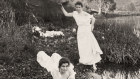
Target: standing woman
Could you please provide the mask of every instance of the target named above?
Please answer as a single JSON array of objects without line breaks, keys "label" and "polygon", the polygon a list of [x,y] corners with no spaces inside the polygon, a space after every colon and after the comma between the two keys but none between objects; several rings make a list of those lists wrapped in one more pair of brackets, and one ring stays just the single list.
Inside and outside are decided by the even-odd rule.
[{"label": "standing woman", "polygon": [[92,31],[94,27],[95,17],[94,19],[93,15],[91,15],[88,13],[84,11],[83,10],[83,4],[80,2],[76,2],[75,5],[76,11],[71,12],[73,13],[69,13],[64,9],[63,5],[61,8],[65,16],[69,17],[73,17],[75,20],[78,26],[77,37],[78,44],[79,56],[80,56],[79,63],[87,65],[93,65],[93,69],[97,70],[95,69],[98,69],[96,67],[96,63],[100,61],[101,59],[100,54],[103,54],[101,49],[100,48],[96,39],[92,32]]}]

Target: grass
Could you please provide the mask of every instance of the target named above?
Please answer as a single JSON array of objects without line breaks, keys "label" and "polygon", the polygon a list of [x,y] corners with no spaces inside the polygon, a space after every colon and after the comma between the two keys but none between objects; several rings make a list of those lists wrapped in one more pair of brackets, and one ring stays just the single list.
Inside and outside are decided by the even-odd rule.
[{"label": "grass", "polygon": [[[50,55],[55,52],[61,55],[62,56],[68,57],[75,66],[75,71],[77,72],[76,77],[78,79],[85,79],[87,74],[85,73],[91,71],[91,67],[89,66],[77,66],[76,63],[78,63],[79,58],[77,44],[76,35],[77,34],[72,32],[72,28],[77,26],[76,25],[73,21],[69,20],[67,20],[66,25],[62,25],[52,24],[51,22],[47,23],[39,23],[35,25],[37,25],[45,30],[60,30],[64,32],[65,36],[57,36],[53,38],[44,38],[40,37],[34,38],[33,34],[32,33],[32,27],[34,26],[29,18],[29,16],[25,17],[30,21],[25,22],[24,21],[22,26],[17,25],[15,20],[16,20],[14,16],[10,14],[11,9],[10,6],[4,6],[7,4],[4,2],[5,3],[3,7],[4,13],[2,13],[0,19],[2,20],[0,26],[0,75],[1,73],[0,78],[3,79],[42,79],[46,78],[48,79],[52,79],[51,75],[37,63],[36,59],[36,55],[38,51],[44,51],[49,55]],[[96,21],[94,30],[93,32],[98,41],[100,46],[103,51],[102,60],[103,63],[110,62],[118,64],[122,63],[125,64],[138,64],[140,59],[140,48],[139,43],[138,45],[139,39],[133,33],[133,27],[132,29],[133,24],[128,24],[127,22],[121,23],[114,20],[100,19]]]},{"label": "grass", "polygon": [[[102,23],[101,20],[99,24],[98,21],[95,26],[96,26],[96,28],[94,28],[102,33],[98,33],[101,35],[94,34],[96,35],[97,39],[100,43],[100,45],[104,52],[105,61],[108,61],[116,63],[135,64],[137,64],[139,60],[139,51],[140,53],[139,47],[140,45],[138,44],[139,42],[139,38],[135,37],[137,36],[133,34],[133,30],[134,26],[132,22],[132,24],[128,23],[126,22],[128,21],[121,23],[122,22],[118,22],[114,19],[115,20],[111,19],[113,20],[104,20]],[[102,39],[101,37],[103,37],[106,39]],[[100,37],[99,39],[98,37]]]},{"label": "grass", "polygon": [[[0,30],[4,32],[0,34],[2,35],[1,39],[1,46],[3,53],[1,52],[0,56],[1,56],[1,66],[2,76],[0,76],[0,78],[7,79],[12,79],[10,78],[19,79],[19,78],[26,79],[37,79],[41,79],[45,78],[52,79],[51,75],[37,63],[36,59],[36,55],[38,51],[44,51],[49,55],[50,55],[55,52],[61,55],[62,56],[68,57],[75,66],[75,70],[77,73],[76,78],[79,79],[85,79],[87,75],[86,71],[87,72],[89,72],[92,70],[90,66],[77,66],[76,63],[78,63],[79,56],[78,53],[76,35],[77,34],[72,32],[72,28],[75,26],[68,26],[68,28],[65,28],[55,29],[64,32],[65,36],[57,36],[53,38],[44,38],[40,37],[35,39],[32,35],[31,28],[32,26],[27,25],[21,26],[16,26],[9,28],[4,28]],[[139,50],[138,43],[137,45],[138,40],[132,32],[132,30],[130,26],[129,29],[127,24],[126,26],[122,25],[113,23],[113,21],[111,22],[112,24],[110,25],[110,21],[104,20],[102,22],[98,23],[98,19],[95,25],[95,29],[93,32],[96,37],[98,41],[100,46],[104,53],[102,57],[102,62],[106,63],[107,62],[111,62],[119,64],[120,63],[137,64],[139,60],[136,59],[139,59]],[[46,26],[51,27],[46,24],[43,24]],[[47,31],[50,28],[46,28]],[[105,38],[103,40],[102,36],[103,37]],[[58,26],[56,27],[60,27],[62,26]],[[100,73],[103,71],[99,71]],[[43,26],[41,27],[44,28]],[[13,34],[11,33],[14,32]],[[5,35],[7,34],[8,36]]]},{"label": "grass", "polygon": [[108,13],[104,16],[108,18],[116,17],[120,17],[133,16],[140,16],[140,12],[138,11],[131,12],[129,11],[117,11],[112,13]]}]

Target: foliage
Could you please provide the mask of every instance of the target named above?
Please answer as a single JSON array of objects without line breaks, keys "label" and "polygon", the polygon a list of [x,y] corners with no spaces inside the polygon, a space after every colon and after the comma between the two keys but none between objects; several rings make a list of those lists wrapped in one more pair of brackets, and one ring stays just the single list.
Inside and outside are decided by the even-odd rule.
[{"label": "foliage", "polygon": [[132,3],[128,4],[125,8],[127,10],[132,11],[136,11],[136,8],[134,4]]},{"label": "foliage", "polygon": [[6,4],[3,4],[4,6],[10,8],[12,13],[15,13],[13,14],[17,16],[14,16],[15,23],[20,26],[21,25],[22,25],[32,22],[33,23],[37,23],[39,19],[38,18],[37,14],[35,13],[34,12],[36,7],[33,5],[29,4],[28,0],[3,0],[2,2]]},{"label": "foliage", "polygon": [[[38,64],[36,60],[36,55],[38,51],[44,51],[49,55],[50,55],[55,52],[60,54],[62,56],[68,57],[75,66],[75,71],[77,72],[76,77],[78,79],[85,79],[85,71],[92,71],[91,67],[89,66],[80,66],[76,65],[78,62],[79,57],[78,52],[76,36],[76,33],[73,33],[72,30],[73,27],[76,27],[76,25],[73,21],[71,22],[68,21],[66,25],[61,26],[57,25],[57,26],[52,24],[51,22],[49,23],[38,23],[37,25],[42,28],[46,30],[57,30],[61,31],[66,35],[64,36],[50,38],[34,37],[32,33],[32,28],[35,24],[30,24],[30,20],[31,21],[29,17],[31,16],[32,12],[26,5],[26,1],[20,0],[21,1],[13,0],[1,0],[0,7],[0,60],[0,75],[1,73],[0,78],[3,79],[10,79],[12,78],[17,79],[21,78],[26,79],[42,79],[46,78],[48,79],[52,79],[52,78],[49,73]],[[131,25],[118,23],[117,24],[113,21],[102,20],[104,21],[98,20],[97,21],[95,25],[95,29],[93,32],[97,39],[104,53],[102,57],[103,62],[110,61],[108,62],[121,63],[125,63],[136,64],[139,62],[140,56],[139,51],[140,53],[140,47],[138,43],[136,42],[140,41],[136,37],[132,32]],[[17,19],[15,18],[20,18],[20,16],[23,18],[27,18],[25,22],[19,22],[21,19]],[[17,25],[18,22],[20,23],[23,25],[21,26]],[[23,5],[24,6],[20,6],[18,5]],[[19,6],[20,8],[17,7]]]},{"label": "foliage", "polygon": [[[94,34],[97,35],[97,40],[99,41],[100,45],[103,50],[104,54],[104,61],[107,61],[115,63],[120,63],[131,64],[129,63],[133,64],[137,64],[140,58],[140,53],[139,55],[140,49],[139,40],[136,35],[133,34],[133,31],[132,24],[124,23],[120,23],[113,20],[104,20],[102,23],[100,20],[100,23],[96,23],[95,27],[96,26],[97,26],[96,29],[97,30],[101,32],[101,35],[100,38],[99,38],[98,34]],[[101,37],[105,37],[103,38],[101,38]]]},{"label": "foliage", "polygon": [[[21,26],[17,26],[15,23],[15,19],[14,15],[13,10],[10,6],[11,5],[7,6],[4,5],[8,5],[8,2],[3,1],[1,5],[4,6],[1,8],[3,8],[0,19],[1,19],[0,32],[0,46],[1,50],[0,55],[1,60],[4,61],[6,60],[8,64],[9,63],[14,63],[14,61],[16,61],[19,57],[21,61],[21,58],[20,57],[26,58],[25,54],[26,55],[27,55],[31,54],[27,52],[31,51],[34,52],[34,49],[30,48],[33,46],[32,41],[32,36],[31,31],[32,33],[31,26],[27,25]],[[32,54],[33,56],[33,53]]]},{"label": "foliage", "polygon": [[[105,11],[105,14],[107,11],[114,11],[116,9],[116,2],[114,0],[90,0],[90,2],[93,1],[97,3],[95,5],[97,5],[99,9],[99,13],[101,9],[101,13],[102,11]],[[100,13],[99,14],[100,14]]]},{"label": "foliage", "polygon": [[108,11],[112,11],[116,10],[116,2],[113,1],[115,0],[110,0],[107,2],[108,1],[104,2],[107,3],[108,9]]}]

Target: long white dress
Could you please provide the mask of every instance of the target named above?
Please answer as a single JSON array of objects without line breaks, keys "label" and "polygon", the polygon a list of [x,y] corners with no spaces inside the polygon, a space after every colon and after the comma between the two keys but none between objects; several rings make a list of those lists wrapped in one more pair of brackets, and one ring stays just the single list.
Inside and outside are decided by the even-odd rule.
[{"label": "long white dress", "polygon": [[91,22],[91,18],[94,18],[94,22],[95,22],[95,18],[93,16],[86,12],[82,11],[82,13],[77,13],[79,12],[75,11],[73,12],[73,16],[78,26],[77,37],[78,45],[79,55],[80,57],[79,62],[86,65],[92,65],[100,61],[101,59],[100,54],[103,54],[101,49],[100,48],[96,39],[92,32],[92,28],[91,30],[92,27],[90,23]]},{"label": "long white dress", "polygon": [[75,74],[76,74],[73,69],[74,67],[70,62],[70,65],[68,69],[69,74],[67,75],[69,75],[68,78],[63,78],[60,73],[59,71],[58,64],[59,66],[59,61],[62,57],[58,54],[57,53],[53,53],[52,56],[48,56],[44,51],[39,51],[37,55],[37,61],[40,65],[46,69],[47,69],[48,72],[51,72],[51,74],[53,78],[54,79],[70,79],[70,78],[74,79],[75,78]]}]

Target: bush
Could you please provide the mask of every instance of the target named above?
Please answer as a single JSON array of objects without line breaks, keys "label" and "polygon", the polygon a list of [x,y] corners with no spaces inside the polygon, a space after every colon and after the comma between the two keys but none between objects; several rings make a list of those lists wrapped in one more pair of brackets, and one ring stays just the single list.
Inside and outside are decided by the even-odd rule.
[{"label": "bush", "polygon": [[15,20],[15,14],[13,8],[12,9],[10,3],[4,0],[2,0],[0,5],[2,9],[1,8],[1,12],[0,14],[1,14],[0,18],[1,22],[0,29],[1,27],[0,32],[0,57],[2,58],[1,60],[5,59],[6,60],[13,63],[15,60],[19,58],[21,60],[23,59],[21,58],[26,58],[27,60],[26,55],[28,56],[29,54],[29,52],[34,52],[34,49],[31,47],[33,46],[32,41],[32,27],[29,25],[20,26],[16,25]]},{"label": "bush", "polygon": [[[76,24],[72,21],[68,21],[64,26],[53,25],[51,22],[48,24],[41,23],[37,25],[45,29],[43,30],[60,30],[64,32],[65,36],[57,36],[53,38],[44,38],[40,37],[34,38],[33,34],[32,33],[32,26],[33,26],[28,20],[26,25],[23,21],[22,27],[17,25],[16,24],[14,11],[10,4],[4,0],[0,3],[1,8],[0,9],[2,13],[0,13],[0,29],[0,62],[1,72],[2,76],[0,76],[0,78],[8,79],[15,78],[23,78],[27,79],[40,78],[52,78],[45,69],[41,69],[43,68],[37,63],[36,59],[36,55],[38,51],[45,51],[49,56],[53,53],[57,53],[63,56],[67,57],[75,64],[77,63],[79,58],[77,44],[76,35],[77,34],[72,32],[72,27],[76,26],[74,25]],[[130,25],[126,23],[123,24],[119,23],[115,23],[115,21],[109,20],[97,20],[94,31],[93,32],[97,39],[101,48],[103,51],[103,59],[101,59],[105,62],[107,61],[117,63],[125,63],[136,64],[139,62],[140,56],[139,51],[140,53],[139,39],[132,33],[133,31],[131,27],[133,24]],[[82,75],[79,70],[84,71],[83,67],[81,67],[77,66],[78,75]],[[25,17],[28,19],[29,17],[30,16]],[[78,77],[77,75],[78,79],[82,79]]]}]

